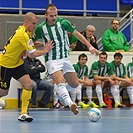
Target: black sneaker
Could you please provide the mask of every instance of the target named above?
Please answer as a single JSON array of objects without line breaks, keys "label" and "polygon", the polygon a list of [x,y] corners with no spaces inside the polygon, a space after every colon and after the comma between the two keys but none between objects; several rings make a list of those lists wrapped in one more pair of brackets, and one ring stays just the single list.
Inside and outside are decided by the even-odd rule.
[{"label": "black sneaker", "polygon": [[32,108],[37,108],[37,105],[36,104],[32,104],[31,107]]},{"label": "black sneaker", "polygon": [[50,108],[45,104],[44,104],[39,101],[38,103],[38,107],[43,108]]}]

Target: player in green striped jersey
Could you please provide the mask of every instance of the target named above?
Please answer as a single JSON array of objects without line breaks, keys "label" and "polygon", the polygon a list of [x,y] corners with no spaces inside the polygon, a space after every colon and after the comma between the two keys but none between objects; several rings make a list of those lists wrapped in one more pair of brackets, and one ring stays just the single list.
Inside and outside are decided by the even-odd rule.
[{"label": "player in green striped jersey", "polygon": [[74,88],[78,86],[79,84],[78,80],[76,76],[75,71],[70,61],[69,56],[69,47],[70,45],[67,32],[71,32],[74,36],[86,45],[91,53],[94,54],[94,53],[99,54],[99,51],[94,48],[72,25],[69,21],[63,18],[57,17],[58,16],[58,12],[56,6],[52,4],[49,4],[46,8],[46,14],[45,12],[46,21],[43,22],[39,25],[37,27],[35,31],[35,34],[33,38],[34,42],[38,40],[38,39],[42,39],[44,45],[48,40],[49,40],[53,41],[54,45],[54,47],[49,53],[45,54],[45,63],[48,70],[48,73],[51,75],[57,86],[57,90],[56,91],[59,98],[62,102],[69,106],[71,110],[75,115],[78,114],[77,106],[73,103],[66,88],[66,86],[65,82],[67,82],[70,86]]},{"label": "player in green striped jersey", "polygon": [[126,69],[127,75],[133,82],[133,56],[132,58],[132,62],[130,62],[126,65]]},{"label": "player in green striped jersey", "polygon": [[[78,101],[78,105],[82,107],[83,108],[88,108],[89,106],[97,108],[99,106],[95,104],[92,100],[92,85],[93,85],[91,81],[89,80],[88,75],[88,66],[86,64],[88,59],[86,54],[82,53],[84,54],[80,54],[78,57],[78,63],[77,63],[73,65],[77,75],[78,79],[80,83],[80,85],[76,88],[75,88],[71,91],[70,92],[71,97],[73,102],[76,102],[76,100]],[[82,96],[81,93],[82,95],[81,91],[82,87],[83,89],[86,88],[86,94],[88,98],[89,101],[88,104],[85,104],[85,103],[81,101]]]},{"label": "player in green striped jersey", "polygon": [[[126,72],[127,72],[127,75],[132,81],[133,82],[133,57],[132,57],[132,62],[130,62],[126,65]],[[133,88],[131,89],[131,88],[129,89],[129,93],[132,92],[131,95],[129,95],[130,99],[132,99],[132,100],[130,100],[130,106],[133,107],[133,101],[132,100],[133,100]]]},{"label": "player in green striped jersey", "polygon": [[109,87],[110,87],[112,96],[114,97],[115,105],[115,107],[122,107],[120,103],[119,102],[120,97],[119,96],[119,86],[116,86],[114,80],[113,80],[115,76],[114,73],[114,72],[109,62],[107,62],[107,53],[105,52],[101,52],[99,56],[99,60],[93,63],[91,69],[90,75],[89,77],[94,79],[92,81],[95,87],[99,102],[101,108],[104,108],[108,106],[103,102],[102,88],[103,89]]},{"label": "player in green striped jersey", "polygon": [[[125,87],[127,88],[127,92],[129,96],[130,100],[130,104],[132,107],[133,103],[133,83],[131,79],[126,75],[126,69],[124,65],[121,61],[122,61],[123,55],[120,53],[115,53],[114,56],[114,60],[110,63],[113,70],[114,70],[115,74],[115,84],[119,86],[120,88]],[[129,71],[129,66],[128,69]]]}]

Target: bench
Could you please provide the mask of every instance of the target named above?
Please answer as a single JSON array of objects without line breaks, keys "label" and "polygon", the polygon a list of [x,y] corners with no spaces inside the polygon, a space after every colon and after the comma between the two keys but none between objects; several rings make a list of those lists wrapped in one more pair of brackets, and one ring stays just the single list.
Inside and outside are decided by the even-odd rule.
[{"label": "bench", "polygon": [[[23,88],[22,87],[18,87],[17,89],[18,93],[18,108],[22,107],[21,106],[21,96]],[[49,104],[51,104],[48,106],[53,107],[53,98],[50,98]],[[37,101],[41,99],[39,98],[37,98]],[[45,91],[43,90],[36,90],[39,91]]]},{"label": "bench", "polygon": [[[126,93],[125,91],[127,90],[123,89],[122,93],[121,91],[122,94],[121,95],[123,100],[122,100],[124,104],[127,104],[125,105],[129,106],[129,98]],[[18,108],[22,107],[21,106],[21,99],[22,87],[18,87],[20,88],[17,88],[18,92]],[[86,95],[86,91],[85,90],[87,89],[82,89],[82,101],[88,101],[88,99]],[[96,101],[97,105],[98,104],[98,100],[94,90],[93,91],[93,95],[92,100]],[[53,105],[53,98],[51,98],[50,101],[50,107],[54,106]],[[110,97],[113,101],[113,97],[111,96]]]}]

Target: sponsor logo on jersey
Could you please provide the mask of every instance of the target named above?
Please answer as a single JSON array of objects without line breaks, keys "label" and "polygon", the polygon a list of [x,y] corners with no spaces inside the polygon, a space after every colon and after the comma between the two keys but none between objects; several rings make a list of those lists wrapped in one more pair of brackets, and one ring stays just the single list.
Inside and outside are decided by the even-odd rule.
[{"label": "sponsor logo on jersey", "polygon": [[34,46],[34,44],[31,38],[28,42],[28,47]]}]

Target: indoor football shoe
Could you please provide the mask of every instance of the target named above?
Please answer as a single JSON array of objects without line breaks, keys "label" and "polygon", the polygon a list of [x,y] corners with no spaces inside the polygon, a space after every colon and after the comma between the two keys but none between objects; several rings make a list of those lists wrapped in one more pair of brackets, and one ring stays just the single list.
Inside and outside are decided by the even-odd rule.
[{"label": "indoor football shoe", "polygon": [[87,104],[92,108],[98,108],[99,106],[92,101],[93,102],[89,103]]},{"label": "indoor football shoe", "polygon": [[58,101],[54,106],[55,109],[60,109],[65,107],[63,106],[62,106]]},{"label": "indoor football shoe", "polygon": [[82,107],[80,108],[89,108],[89,105],[84,103],[85,102],[81,102],[79,105]]},{"label": "indoor football shoe", "polygon": [[108,107],[103,101],[100,105],[100,108],[107,108]]},{"label": "indoor football shoe", "polygon": [[130,107],[133,107],[133,104],[130,104]]},{"label": "indoor football shoe", "polygon": [[116,103],[115,104],[115,108],[124,108],[126,106],[124,105],[123,105],[118,102]]},{"label": "indoor football shoe", "polygon": [[77,105],[73,103],[72,105],[71,103],[70,109],[76,116],[79,112],[77,108]]},{"label": "indoor football shoe", "polygon": [[30,122],[34,119],[32,117],[27,114],[21,114],[18,118],[19,121],[24,122],[25,121]]},{"label": "indoor football shoe", "polygon": [[126,105],[121,102],[119,103],[124,107],[126,107]]}]

